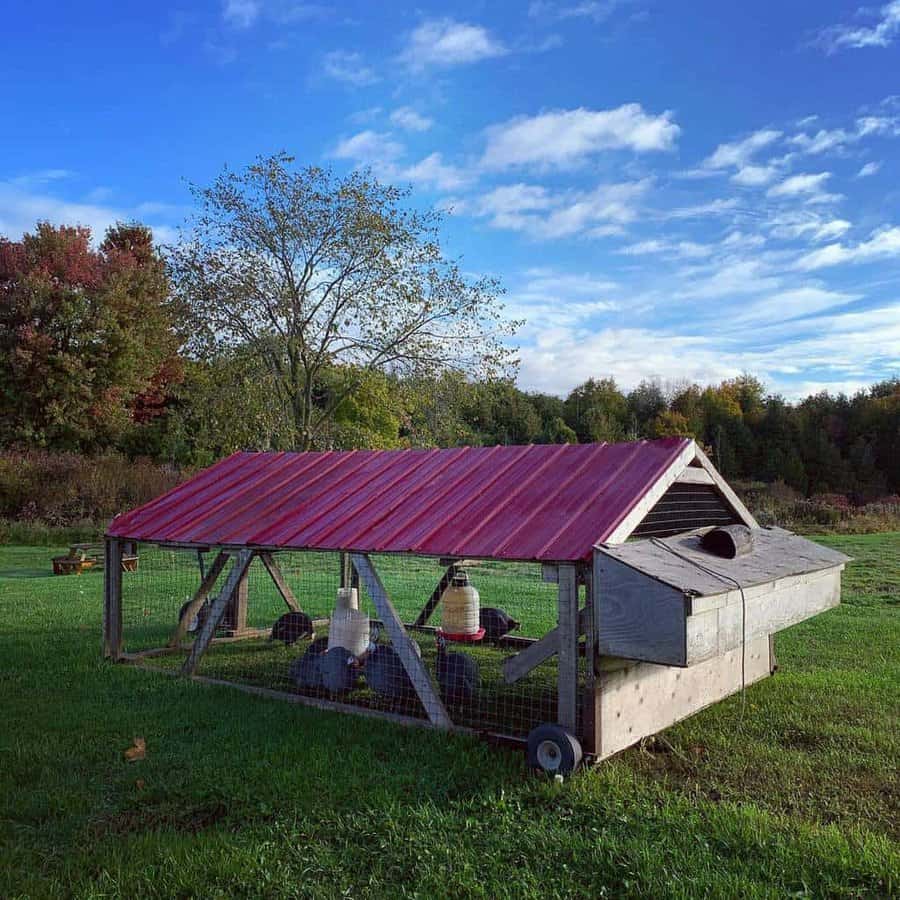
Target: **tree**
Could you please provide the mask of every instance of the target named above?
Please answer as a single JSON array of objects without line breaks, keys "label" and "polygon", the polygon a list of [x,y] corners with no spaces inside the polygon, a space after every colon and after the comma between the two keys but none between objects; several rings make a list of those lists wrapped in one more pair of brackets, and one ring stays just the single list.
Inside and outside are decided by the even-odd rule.
[{"label": "tree", "polygon": [[[175,313],[170,302],[164,263],[155,250],[150,230],[135,223],[111,227],[97,251],[90,246],[90,229],[39,223],[34,233],[24,235],[21,242],[0,241],[0,441],[19,441],[42,446],[88,449],[115,441],[131,426],[139,396],[162,390],[169,380],[178,378],[178,366],[172,363],[178,344]],[[152,414],[144,405],[142,415]]]},{"label": "tree", "polygon": [[627,417],[627,401],[612,378],[598,380],[590,379],[573,390],[567,398],[564,405],[566,422],[576,433],[580,442],[611,441],[622,440],[625,434]]},{"label": "tree", "polygon": [[[239,174],[226,170],[209,188],[192,188],[200,209],[187,236],[170,254],[178,291],[194,321],[193,351],[247,344],[265,362],[279,396],[290,411],[297,445],[303,450],[318,445],[333,422],[336,411],[359,385],[366,371],[425,376],[451,369],[488,378],[513,366],[513,353],[502,340],[517,324],[502,320],[499,283],[489,278],[470,280],[442,254],[438,241],[440,215],[405,207],[408,191],[381,184],[367,172],[355,172],[341,179],[317,166],[294,170],[292,157],[282,154],[260,159]],[[315,385],[326,368],[341,375],[322,406],[316,404]]]}]

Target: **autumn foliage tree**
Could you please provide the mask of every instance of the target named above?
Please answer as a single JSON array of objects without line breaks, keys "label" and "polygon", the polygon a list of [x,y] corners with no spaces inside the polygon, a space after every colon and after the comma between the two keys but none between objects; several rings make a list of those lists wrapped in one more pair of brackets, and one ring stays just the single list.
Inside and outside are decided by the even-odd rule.
[{"label": "autumn foliage tree", "polygon": [[[372,384],[368,377],[373,374],[429,376],[451,369],[480,377],[508,372],[514,356],[502,339],[514,326],[502,318],[498,283],[491,278],[472,279],[442,253],[439,243],[440,215],[409,207],[407,190],[382,184],[366,171],[339,177],[319,167],[295,168],[292,157],[280,154],[260,160],[240,172],[226,171],[207,188],[193,188],[199,210],[184,238],[172,251],[170,260],[178,293],[192,317],[192,353],[212,356],[244,345],[265,363],[285,413],[293,425],[297,450],[330,445],[330,435],[353,394]],[[319,393],[321,380],[328,380],[328,391]]]},{"label": "autumn foliage tree", "polygon": [[155,249],[150,229],[134,224],[120,224],[109,229],[98,249],[92,248],[90,229],[42,224],[18,242],[0,240],[0,442],[87,450],[114,442],[135,419],[156,415],[169,382],[179,377],[178,343],[165,266]]}]

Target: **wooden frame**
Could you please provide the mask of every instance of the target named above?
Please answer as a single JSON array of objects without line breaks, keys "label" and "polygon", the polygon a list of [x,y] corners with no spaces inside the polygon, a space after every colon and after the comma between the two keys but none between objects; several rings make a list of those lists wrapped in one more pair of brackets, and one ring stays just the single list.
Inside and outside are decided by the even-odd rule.
[{"label": "wooden frame", "polygon": [[228,561],[230,555],[225,551],[221,551],[217,555],[208,571],[202,579],[199,587],[179,621],[168,643],[169,647],[176,648],[180,646],[186,633],[189,624],[197,614],[213,589],[221,573]]},{"label": "wooden frame", "polygon": [[[200,631],[191,648],[190,653],[181,670],[183,674],[193,675],[200,660],[207,649],[225,613],[227,606],[232,602],[242,580],[254,556],[254,550],[243,550],[237,555],[222,591],[213,603]],[[182,619],[188,618],[185,614]]]},{"label": "wooden frame", "polygon": [[451,561],[425,604],[412,624],[418,627],[426,626],[430,618],[439,604],[443,593],[450,584],[459,567],[459,561]]},{"label": "wooden frame", "polygon": [[453,724],[424,664],[412,646],[412,642],[387,593],[372,563],[367,555],[353,553],[350,558],[376,608],[393,646],[404,668],[429,719],[436,727],[450,729]]},{"label": "wooden frame", "polygon": [[107,538],[105,542],[104,591],[104,611],[103,620],[104,642],[104,655],[114,661],[120,659],[122,652],[122,570],[123,542],[117,539]]},{"label": "wooden frame", "polygon": [[300,606],[290,587],[284,578],[283,574],[274,557],[269,551],[261,551],[257,554],[281,596],[290,610],[296,612],[300,611]]},{"label": "wooden frame", "polygon": [[578,608],[578,583],[575,565],[559,565],[558,616],[558,667],[557,678],[558,700],[558,723],[575,733],[577,725],[578,688],[578,670],[579,656],[578,649],[579,631]]}]

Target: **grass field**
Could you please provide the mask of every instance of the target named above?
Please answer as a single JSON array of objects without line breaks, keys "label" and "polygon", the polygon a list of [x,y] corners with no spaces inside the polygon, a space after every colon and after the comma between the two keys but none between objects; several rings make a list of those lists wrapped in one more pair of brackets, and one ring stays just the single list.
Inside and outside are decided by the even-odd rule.
[{"label": "grass field", "polygon": [[[101,576],[49,577],[49,549],[0,546],[0,897],[13,897],[569,896],[892,896],[900,890],[900,534],[822,539],[856,558],[845,574],[844,605],[777,637],[778,675],[669,730],[643,749],[635,748],[560,785],[527,774],[521,754],[486,746],[466,737],[443,735],[261,699],[103,662],[99,657]],[[121,754],[136,735],[146,738],[147,759],[127,764]]]}]

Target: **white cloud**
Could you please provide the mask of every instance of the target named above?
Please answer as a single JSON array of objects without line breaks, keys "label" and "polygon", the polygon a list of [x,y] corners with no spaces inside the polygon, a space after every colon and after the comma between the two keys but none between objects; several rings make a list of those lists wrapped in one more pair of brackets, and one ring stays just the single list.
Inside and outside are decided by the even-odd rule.
[{"label": "white cloud", "polygon": [[775,216],[766,223],[770,228],[773,236],[783,240],[793,240],[799,238],[806,238],[814,242],[825,240],[833,240],[840,237],[852,227],[849,221],[842,219],[826,219],[814,213],[802,211],[792,212],[784,211]]},{"label": "white cloud", "polygon": [[[119,221],[127,221],[151,217],[155,214],[172,208],[165,204],[145,203],[133,208],[118,208],[92,203],[64,200],[43,192],[34,192],[31,188],[38,181],[30,181],[28,176],[4,182],[0,180],[0,234],[19,241],[24,233],[33,231],[38,221],[47,221],[55,225],[81,225],[91,228],[94,243],[100,243],[107,228]],[[154,224],[150,221],[156,242],[172,242],[177,236],[175,230],[166,224]]]},{"label": "white cloud", "polygon": [[622,225],[633,220],[637,216],[636,201],[650,188],[651,180],[645,179],[641,181],[602,185],[590,191],[562,191],[554,193],[539,185],[518,184],[499,187],[485,194],[471,207],[474,213],[488,218],[492,227],[525,232],[533,237],[545,239],[556,239],[585,233],[597,237],[619,232]]},{"label": "white cloud", "polygon": [[734,211],[738,204],[737,200],[733,198],[720,198],[704,203],[681,207],[674,207],[659,214],[660,218],[677,220],[699,218],[722,215]]},{"label": "white cloud", "polygon": [[433,124],[433,119],[422,115],[412,108],[408,106],[404,106],[393,111],[390,116],[390,119],[393,124],[408,131],[419,132],[423,132],[429,130]]},{"label": "white cloud", "polygon": [[716,149],[703,163],[703,168],[715,170],[734,167],[739,168],[746,166],[754,155],[760,150],[770,145],[781,137],[782,132],[771,129],[762,129],[753,133],[743,140],[739,141],[720,144]]},{"label": "white cloud", "polygon": [[353,51],[335,50],[326,53],[323,59],[323,72],[329,77],[347,84],[359,87],[375,83],[379,80],[379,76],[370,66],[366,65],[360,53]]},{"label": "white cloud", "polygon": [[567,328],[619,309],[619,304],[613,297],[619,290],[619,285],[612,281],[584,273],[563,272],[548,267],[527,270],[522,285],[512,288],[504,303],[511,318],[525,319],[523,334],[526,338],[549,328]]},{"label": "white cloud", "polygon": [[253,25],[259,17],[261,12],[261,3],[257,0],[225,0],[222,14],[226,23],[236,28],[245,29]]},{"label": "white cloud", "polygon": [[846,144],[856,139],[855,135],[849,133],[842,128],[829,130],[821,129],[813,135],[808,135],[804,133],[793,136],[788,142],[800,148],[802,152],[813,155],[823,153]]},{"label": "white cloud", "polygon": [[585,0],[575,3],[555,3],[544,0],[535,0],[529,6],[528,13],[530,17],[561,20],[579,18],[588,18],[597,23],[605,21],[620,7],[626,4],[629,0]]},{"label": "white cloud", "polygon": [[[846,48],[855,49],[890,46],[900,32],[900,0],[893,0],[879,8],[877,21],[870,25],[857,26],[842,24],[829,27],[820,31],[816,42],[830,54]],[[865,12],[871,14],[870,10],[861,9],[860,13]]]},{"label": "white cloud", "polygon": [[430,67],[445,67],[476,62],[503,55],[507,52],[503,44],[493,38],[482,26],[459,22],[449,18],[443,18],[425,21],[410,33],[400,59],[412,69],[418,72]]},{"label": "white cloud", "polygon": [[340,141],[334,149],[332,155],[337,158],[348,159],[357,163],[373,165],[391,162],[403,155],[403,146],[392,138],[390,134],[367,129]]},{"label": "white cloud", "polygon": [[881,169],[881,162],[869,162],[863,165],[857,174],[857,178],[863,178],[875,175]]},{"label": "white cloud", "polygon": [[754,187],[766,185],[772,181],[778,173],[777,167],[770,165],[762,166],[758,165],[744,165],[735,174],[731,176],[731,181],[742,186]]},{"label": "white cloud", "polygon": [[849,303],[860,299],[862,295],[833,291],[809,285],[778,292],[761,298],[741,307],[734,321],[739,328],[750,322],[758,324],[782,322],[819,313],[831,308]]},{"label": "white cloud", "polygon": [[668,150],[673,147],[681,128],[672,121],[671,111],[657,115],[647,114],[639,104],[631,103],[613,109],[596,111],[583,108],[550,111],[531,116],[520,116],[487,129],[487,143],[481,163],[486,169],[497,170],[519,166],[567,168],[579,165],[592,155],[604,150],[625,149],[641,152]]},{"label": "white cloud", "polygon": [[659,254],[679,259],[701,259],[706,258],[713,254],[715,248],[709,245],[686,240],[674,241],[662,239],[649,239],[626,246],[620,252],[625,255],[634,256],[639,256]]},{"label": "white cloud", "polygon": [[443,191],[455,190],[468,184],[471,180],[469,174],[455,166],[444,163],[440,153],[434,152],[417,163],[403,170],[399,174],[400,178],[416,183],[426,184]]},{"label": "white cloud", "polygon": [[808,271],[844,264],[868,262],[873,260],[900,257],[900,226],[880,228],[872,234],[868,241],[864,241],[852,246],[846,246],[840,243],[831,244],[804,255],[797,263],[797,268]]},{"label": "white cloud", "polygon": [[771,197],[793,197],[799,195],[812,195],[819,194],[824,184],[831,176],[830,171],[814,174],[800,174],[788,177],[767,191],[767,195]]}]

